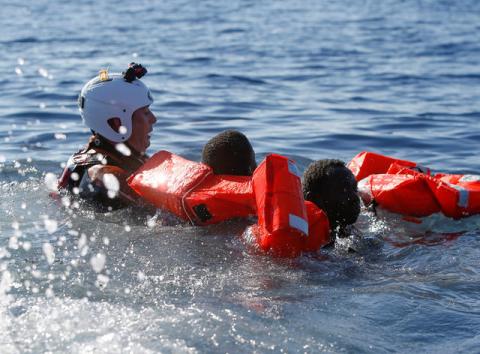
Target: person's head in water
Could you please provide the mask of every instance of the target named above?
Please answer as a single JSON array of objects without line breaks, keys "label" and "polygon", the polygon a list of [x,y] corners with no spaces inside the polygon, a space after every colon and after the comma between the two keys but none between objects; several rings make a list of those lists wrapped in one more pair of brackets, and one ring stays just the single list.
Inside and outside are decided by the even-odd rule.
[{"label": "person's head in water", "polygon": [[302,185],[304,198],[314,203],[326,213],[328,217],[332,231],[337,234],[341,235],[346,226],[355,223],[360,212],[360,202],[357,190],[357,183],[353,174],[345,165],[343,161],[332,159],[324,159],[311,163],[304,172]]},{"label": "person's head in water", "polygon": [[146,73],[146,69],[139,64],[131,63],[128,69],[123,74],[110,74],[105,70],[100,71],[100,74],[88,82],[83,88],[80,94],[78,103],[83,121],[90,128],[94,134],[104,138],[113,143],[124,143],[138,153],[144,154],[150,143],[150,134],[153,125],[157,120],[149,108],[153,101],[148,88],[140,79]]},{"label": "person's head in water", "polygon": [[239,131],[233,130],[228,130],[218,134],[209,140],[205,145],[202,152],[202,162],[210,166],[215,174],[241,175],[246,176],[252,175],[256,167],[255,154],[253,149],[247,137]]}]

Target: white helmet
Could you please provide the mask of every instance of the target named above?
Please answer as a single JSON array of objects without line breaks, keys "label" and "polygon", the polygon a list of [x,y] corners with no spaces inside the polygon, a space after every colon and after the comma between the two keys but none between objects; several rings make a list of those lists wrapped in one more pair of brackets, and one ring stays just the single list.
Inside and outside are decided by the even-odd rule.
[{"label": "white helmet", "polygon": [[[85,124],[95,132],[114,142],[124,142],[131,136],[132,130],[132,115],[137,109],[151,105],[153,102],[149,89],[144,83],[139,80],[134,78],[126,79],[124,74],[108,74],[106,70],[102,70],[98,76],[90,80],[82,89],[79,98],[79,107],[82,118]],[[109,119],[115,117],[119,118],[121,122],[121,127],[117,133],[108,123]]]}]

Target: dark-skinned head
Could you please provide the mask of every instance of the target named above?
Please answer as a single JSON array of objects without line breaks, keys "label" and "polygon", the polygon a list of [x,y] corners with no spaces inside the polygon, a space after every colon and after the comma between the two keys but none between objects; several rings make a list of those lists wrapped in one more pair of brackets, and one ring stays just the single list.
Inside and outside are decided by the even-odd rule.
[{"label": "dark-skinned head", "polygon": [[203,149],[202,156],[202,162],[210,166],[215,174],[222,174],[246,176],[252,175],[256,167],[255,154],[253,149],[249,141],[245,135],[235,130],[228,130],[218,134],[207,142]]},{"label": "dark-skinned head", "polygon": [[325,159],[314,162],[308,166],[303,176],[303,192],[305,200],[312,201],[327,214],[330,223],[331,229],[340,235],[347,225],[355,223],[360,212],[360,201],[357,192],[357,183],[352,173],[345,165],[343,161],[332,159]]}]

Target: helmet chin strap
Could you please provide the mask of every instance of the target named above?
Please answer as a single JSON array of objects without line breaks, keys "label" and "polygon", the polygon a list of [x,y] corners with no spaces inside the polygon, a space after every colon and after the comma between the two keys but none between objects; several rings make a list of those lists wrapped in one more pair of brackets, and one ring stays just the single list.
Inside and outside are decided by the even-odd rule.
[{"label": "helmet chin strap", "polygon": [[141,157],[146,155],[146,152],[140,152],[131,146],[128,142],[120,143],[115,142],[108,139],[97,133],[92,130],[93,136],[93,142],[97,147],[101,147],[107,145],[111,145],[110,149],[118,150],[116,148],[117,144],[125,144],[131,151],[131,157],[135,157],[136,158]]}]

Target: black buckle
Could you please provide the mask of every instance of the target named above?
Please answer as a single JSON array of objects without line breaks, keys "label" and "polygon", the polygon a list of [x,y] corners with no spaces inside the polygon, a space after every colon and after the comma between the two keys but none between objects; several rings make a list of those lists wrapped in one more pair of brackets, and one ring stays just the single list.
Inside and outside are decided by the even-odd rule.
[{"label": "black buckle", "polygon": [[125,81],[130,82],[134,81],[135,79],[139,79],[144,76],[147,72],[147,69],[140,64],[139,64],[132,62],[131,64],[130,62],[128,69],[122,73],[125,80]]},{"label": "black buckle", "polygon": [[208,210],[206,205],[204,204],[200,204],[198,205],[197,205],[192,208],[198,218],[203,222],[205,222],[212,218],[212,216]]}]

